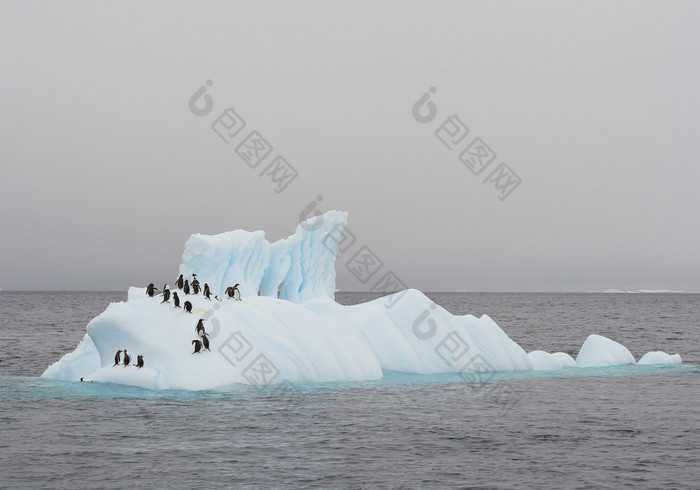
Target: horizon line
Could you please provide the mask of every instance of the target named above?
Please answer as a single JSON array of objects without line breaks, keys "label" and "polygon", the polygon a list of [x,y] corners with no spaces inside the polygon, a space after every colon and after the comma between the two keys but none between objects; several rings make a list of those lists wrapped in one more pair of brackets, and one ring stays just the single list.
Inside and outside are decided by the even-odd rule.
[{"label": "horizon line", "polygon": [[[474,290],[470,291],[464,290],[428,290],[424,291],[420,290],[424,294],[432,293],[473,294],[645,294],[649,295],[668,294],[700,294],[700,292],[673,290],[635,290],[587,291],[575,290],[553,291],[542,290],[532,291],[513,290],[509,291],[504,290],[488,291]],[[25,289],[0,289],[0,292],[15,293],[56,293],[60,292],[71,293],[120,293],[127,294],[129,290],[97,289],[56,289],[52,290],[48,289],[43,290]],[[344,290],[336,290],[335,293],[358,293],[388,295],[400,292],[405,290],[392,292],[388,291]],[[416,288],[405,288],[408,289],[418,289]]]}]

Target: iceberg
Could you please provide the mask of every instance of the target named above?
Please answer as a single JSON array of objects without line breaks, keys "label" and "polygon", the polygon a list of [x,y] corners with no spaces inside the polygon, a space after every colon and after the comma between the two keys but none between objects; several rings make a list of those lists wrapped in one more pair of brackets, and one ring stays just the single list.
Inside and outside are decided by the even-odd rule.
[{"label": "iceberg", "polygon": [[[181,302],[191,302],[191,314],[162,299],[162,294],[149,298],[144,287],[129,287],[127,301],[110,304],[106,310],[88,323],[85,336],[76,348],[46,369],[41,377],[67,381],[91,381],[134,386],[154,390],[209,390],[236,384],[260,386],[304,382],[356,381],[381,379],[385,370],[422,374],[495,372],[500,371],[544,371],[635,363],[634,357],[623,345],[596,334],[587,338],[575,360],[564,352],[526,351],[514,341],[488,316],[453,315],[416,289],[400,291],[366,303],[346,306],[335,303],[335,261],[339,236],[347,224],[346,212],[331,211],[300,223],[292,236],[270,244],[262,231],[237,230],[215,235],[194,234],[187,240],[178,272],[187,277],[196,272],[199,282],[209,284],[212,298],[179,292]],[[639,361],[643,364],[681,364],[680,356],[651,351]],[[144,355],[144,367],[114,365],[114,353],[126,348],[132,357]],[[194,327],[202,318],[211,348],[194,354],[192,343],[198,338]],[[224,297],[225,288],[240,283],[241,300]]]},{"label": "iceberg", "polygon": [[577,365],[581,367],[596,367],[622,365],[635,363],[634,357],[625,346],[619,343],[600,335],[590,335],[583,344],[576,359]]},{"label": "iceberg", "polygon": [[681,364],[682,362],[681,356],[678,354],[670,355],[662,351],[651,351],[642,356],[638,362],[638,364],[649,365],[672,365]]},{"label": "iceberg", "polygon": [[551,353],[539,350],[528,352],[528,357],[532,365],[532,369],[536,371],[546,371],[559,370],[568,367],[578,367],[577,362],[568,354],[563,352]]}]

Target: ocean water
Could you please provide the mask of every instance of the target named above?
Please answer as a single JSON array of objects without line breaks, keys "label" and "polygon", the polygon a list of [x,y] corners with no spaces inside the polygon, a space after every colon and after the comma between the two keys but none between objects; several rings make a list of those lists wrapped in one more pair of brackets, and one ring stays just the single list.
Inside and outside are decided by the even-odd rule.
[{"label": "ocean water", "polygon": [[[241,387],[209,392],[159,392],[95,383],[63,383],[38,378],[45,368],[75,347],[85,333],[85,325],[111,302],[125,300],[125,293],[0,293],[0,488],[122,488],[138,486],[165,488],[281,488],[456,488],[697,488],[700,477],[700,340],[700,295],[428,293],[433,300],[455,314],[489,314],[522,348],[575,353],[589,334],[599,333],[622,343],[638,358],[650,349],[682,354],[684,365],[679,367],[622,367],[549,373],[503,373],[485,380],[463,379],[456,375],[422,376],[387,371],[383,380],[373,382],[306,384],[282,391]],[[338,293],[337,301],[350,305],[377,297],[367,293]]]}]

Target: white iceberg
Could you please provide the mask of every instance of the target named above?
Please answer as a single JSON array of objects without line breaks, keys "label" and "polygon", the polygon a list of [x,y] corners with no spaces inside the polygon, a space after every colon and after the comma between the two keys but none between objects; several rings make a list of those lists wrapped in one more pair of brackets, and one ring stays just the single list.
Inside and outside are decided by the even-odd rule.
[{"label": "white iceberg", "polygon": [[579,367],[591,367],[612,366],[636,363],[634,357],[624,345],[607,338],[600,335],[590,335],[583,344],[575,361]]},{"label": "white iceberg", "polygon": [[681,364],[682,362],[681,356],[678,354],[671,355],[666,353],[662,351],[651,351],[642,356],[638,362],[638,364],[647,365],[672,365]]},{"label": "white iceberg", "polygon": [[558,370],[567,367],[578,367],[578,365],[574,359],[568,354],[563,352],[550,353],[539,350],[528,352],[528,358],[532,365],[532,369],[538,371],[545,371]]},{"label": "white iceberg", "polygon": [[[424,374],[496,371],[552,370],[572,367],[609,366],[635,362],[624,345],[594,334],[586,340],[575,362],[567,353],[526,352],[489,317],[454,316],[417,290],[409,289],[359,305],[344,306],[334,302],[337,239],[347,223],[347,213],[332,211],[301,223],[291,237],[270,244],[262,231],[249,232],[238,230],[213,236],[195,234],[187,241],[179,271],[187,278],[195,272],[201,284],[209,284],[213,299],[178,291],[181,303],[192,302],[192,314],[174,307],[172,302],[162,303],[162,296],[148,297],[144,288],[130,287],[126,302],[113,303],[87,325],[85,336],[75,350],[47,368],[41,377],[69,381],[83,380],[136,386],[151,389],[205,390],[235,384],[261,385],[305,382],[380,380],[385,370]],[[196,339],[195,326],[201,317],[207,330],[211,350],[193,354],[192,340]],[[660,363],[681,362],[678,355],[651,353],[641,359]],[[238,282],[243,301],[213,298]],[[125,347],[132,357],[132,366],[114,365],[114,354]],[[133,365],[137,355],[144,356],[145,366],[139,369]]]}]

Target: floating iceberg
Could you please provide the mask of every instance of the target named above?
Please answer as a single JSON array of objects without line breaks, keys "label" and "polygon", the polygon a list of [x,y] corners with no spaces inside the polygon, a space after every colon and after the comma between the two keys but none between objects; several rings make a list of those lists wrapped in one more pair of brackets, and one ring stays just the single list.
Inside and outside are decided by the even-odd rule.
[{"label": "floating iceberg", "polygon": [[626,347],[619,343],[605,337],[598,335],[590,335],[583,344],[575,361],[579,367],[592,367],[611,366],[629,364],[634,364],[635,360],[633,356]]},{"label": "floating iceberg", "polygon": [[638,362],[638,364],[653,365],[672,365],[681,364],[682,362],[681,356],[678,354],[670,355],[664,352],[660,351],[653,351],[645,354]]},{"label": "floating iceberg", "polygon": [[540,371],[549,371],[558,370],[567,367],[578,367],[578,365],[574,359],[568,354],[563,352],[551,353],[539,350],[528,352],[528,357],[531,362],[533,370]]},{"label": "floating iceberg", "polygon": [[[302,222],[291,237],[270,244],[262,231],[237,230],[212,236],[193,234],[186,243],[179,272],[187,277],[196,272],[199,282],[209,284],[212,298],[179,292],[181,302],[190,301],[193,312],[188,313],[159,297],[148,297],[144,288],[129,288],[126,302],[112,303],[86,326],[87,333],[75,350],[47,368],[41,377],[70,381],[86,380],[135,386],[151,389],[205,390],[235,384],[261,385],[302,382],[380,380],[385,370],[424,374],[543,370],[635,363],[634,358],[623,345],[595,334],[585,341],[576,360],[566,353],[526,352],[488,316],[454,316],[417,290],[408,289],[363,304],[344,306],[334,302],[335,280],[334,265],[339,239],[347,223],[347,213],[332,211]],[[192,340],[197,338],[194,325],[203,318],[212,350],[193,354]],[[144,355],[145,367],[114,365],[114,352],[126,348],[132,356]],[[681,363],[680,356],[655,352],[645,355],[639,363],[656,364]],[[223,297],[226,288],[240,282],[241,301]]]}]

